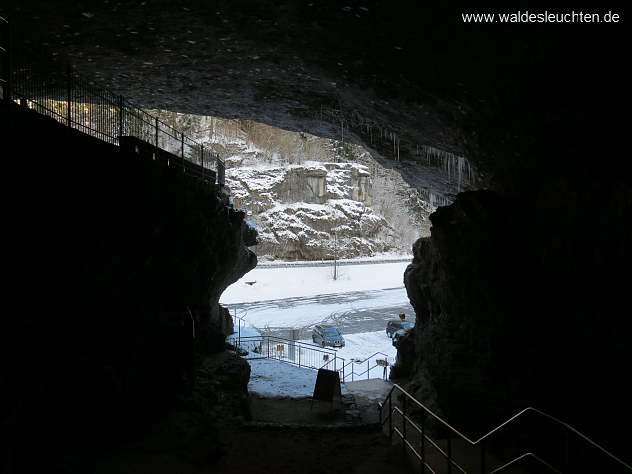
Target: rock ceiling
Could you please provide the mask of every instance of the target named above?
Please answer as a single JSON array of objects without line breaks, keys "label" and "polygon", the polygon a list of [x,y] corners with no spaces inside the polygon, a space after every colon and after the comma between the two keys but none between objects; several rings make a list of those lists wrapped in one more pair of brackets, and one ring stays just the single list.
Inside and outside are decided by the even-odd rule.
[{"label": "rock ceiling", "polygon": [[[56,55],[70,58],[78,71],[94,79],[95,84],[105,86],[134,100],[140,106],[195,114],[246,118],[293,130],[302,130],[335,139],[345,132],[338,119],[322,115],[324,111],[341,110],[346,122],[366,123],[396,135],[404,168],[419,159],[417,150],[423,145],[472,158],[479,171],[497,171],[506,162],[518,162],[537,140],[545,147],[551,137],[538,135],[582,114],[593,117],[598,100],[578,94],[596,73],[587,74],[585,61],[589,56],[595,69],[616,67],[616,51],[603,49],[623,35],[621,27],[590,29],[580,25],[541,28],[537,25],[464,25],[459,10],[446,7],[402,7],[397,2],[361,1],[308,1],[304,2],[239,0],[169,2],[165,0],[78,2],[24,0],[0,12],[12,18],[19,28]],[[615,86],[625,83],[616,72],[609,74]],[[405,173],[411,184],[416,185],[414,172]],[[347,135],[347,139],[361,141],[358,133]],[[397,168],[402,166],[386,158],[385,164]],[[387,150],[376,150],[388,158]],[[579,104],[567,104],[576,98]]]}]

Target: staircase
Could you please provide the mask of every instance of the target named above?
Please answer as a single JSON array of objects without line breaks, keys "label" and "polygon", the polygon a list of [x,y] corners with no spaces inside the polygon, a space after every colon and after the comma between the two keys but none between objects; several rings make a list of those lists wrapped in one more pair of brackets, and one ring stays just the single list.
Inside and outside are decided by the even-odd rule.
[{"label": "staircase", "polygon": [[454,472],[490,474],[501,473],[627,473],[632,472],[631,466],[568,424],[533,407],[526,408],[477,439],[471,439],[450,425],[404,390],[401,386],[394,384],[384,400],[378,404],[380,422],[391,441],[401,443],[402,456],[412,461],[419,472],[440,473],[450,473]]}]

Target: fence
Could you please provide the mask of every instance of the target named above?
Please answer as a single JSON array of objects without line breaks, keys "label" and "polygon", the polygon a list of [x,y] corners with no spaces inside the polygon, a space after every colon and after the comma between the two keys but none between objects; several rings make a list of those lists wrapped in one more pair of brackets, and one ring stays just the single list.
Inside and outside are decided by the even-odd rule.
[{"label": "fence", "polygon": [[0,99],[4,102],[9,100],[8,93],[10,86],[10,76],[9,72],[10,68],[9,45],[9,37],[10,39],[8,22],[4,17],[0,16],[0,95]]},{"label": "fence", "polygon": [[234,336],[234,344],[245,353],[244,358],[248,360],[270,358],[298,366],[317,370],[323,368],[339,372],[341,382],[350,382],[361,379],[380,378],[387,379],[390,374],[390,364],[387,355],[381,352],[377,352],[363,359],[352,359],[348,361],[338,356],[335,350],[304,342],[269,335],[249,336],[240,336],[238,332]]},{"label": "fence", "polygon": [[377,352],[363,359],[353,359],[347,362],[343,366],[343,374],[342,381],[345,382],[354,381],[358,379],[364,378],[368,379],[373,378],[379,378],[388,379],[391,365],[388,360],[388,355],[381,352]]},{"label": "fence", "polygon": [[341,372],[341,380],[344,380],[344,375],[345,359],[337,357],[335,350],[330,350],[313,344],[267,335],[261,335],[259,336],[243,336],[237,340],[236,346],[248,353],[243,357],[248,360],[269,358],[292,364],[298,366],[317,370],[321,368],[326,368]]},{"label": "fence", "polygon": [[24,46],[27,42],[24,38],[18,39],[18,35],[5,18],[0,17],[0,48],[2,99],[6,103],[15,102],[56,120],[70,127],[109,143],[121,145],[121,137],[134,137],[178,157],[199,168],[196,174],[204,175],[204,169],[216,171],[218,184],[223,186],[225,182],[224,164],[217,154],[173,127],[133,105],[121,96],[101,87],[97,87],[89,80],[82,77],[68,66],[64,67],[48,57],[31,52]]}]

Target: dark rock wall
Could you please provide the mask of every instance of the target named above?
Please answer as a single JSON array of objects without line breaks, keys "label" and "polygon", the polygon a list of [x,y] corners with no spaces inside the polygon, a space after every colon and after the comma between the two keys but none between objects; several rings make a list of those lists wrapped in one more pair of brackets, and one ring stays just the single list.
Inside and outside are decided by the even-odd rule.
[{"label": "dark rock wall", "polygon": [[529,404],[548,411],[622,454],[628,451],[619,429],[631,420],[628,404],[632,396],[625,380],[632,354],[627,335],[630,331],[629,299],[632,204],[627,116],[630,105],[630,78],[621,61],[625,25],[600,25],[590,29],[574,26],[536,30],[472,28],[472,33],[493,41],[500,49],[482,48],[471,58],[490,60],[497,66],[472,68],[464,81],[481,99],[470,103],[472,113],[460,123],[471,162],[486,175],[485,190],[461,193],[452,205],[439,208],[431,217],[431,237],[414,245],[414,261],[406,272],[406,286],[420,325],[415,332],[415,358],[411,368],[410,387],[439,407],[450,422],[477,437]]},{"label": "dark rock wall", "polygon": [[422,398],[437,395],[429,401],[438,405],[448,420],[478,436],[525,406],[535,406],[554,414],[603,441],[615,442],[611,422],[631,418],[626,407],[632,395],[625,378],[632,355],[632,349],[628,341],[630,322],[627,316],[631,232],[632,190],[622,182],[591,180],[591,190],[607,199],[596,201],[586,190],[589,184],[558,180],[543,184],[536,195],[506,197],[492,191],[463,192],[451,206],[439,208],[432,216],[432,236],[414,243],[414,260],[405,273],[406,288],[417,315],[414,361],[402,370],[412,372],[411,385]]},{"label": "dark rock wall", "polygon": [[2,422],[2,446],[8,449],[6,460],[27,467],[52,455],[63,457],[65,446],[82,446],[87,449],[121,440],[148,416],[162,409],[190,383],[198,355],[224,350],[224,336],[233,330],[229,314],[217,304],[222,290],[256,265],[256,256],[245,247],[244,237],[250,246],[254,237],[243,221],[243,213],[232,209],[214,186],[203,185],[171,168],[161,167],[27,111],[0,108],[3,151],[4,261],[9,303],[3,319]]}]

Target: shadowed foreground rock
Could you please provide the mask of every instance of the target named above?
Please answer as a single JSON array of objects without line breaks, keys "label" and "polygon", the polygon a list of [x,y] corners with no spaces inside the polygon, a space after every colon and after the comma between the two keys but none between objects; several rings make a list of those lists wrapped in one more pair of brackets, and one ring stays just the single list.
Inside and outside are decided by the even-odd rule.
[{"label": "shadowed foreground rock", "polygon": [[[43,466],[54,471],[66,457],[120,443],[161,412],[168,409],[183,392],[190,391],[199,357],[224,350],[225,336],[233,330],[229,313],[217,303],[222,290],[256,265],[256,256],[245,246],[253,244],[257,236],[244,223],[242,213],[233,209],[215,186],[201,184],[173,168],[162,167],[63,126],[26,109],[0,107],[0,128],[18,145],[6,156],[2,200],[12,204],[5,214],[7,254],[4,263],[9,276],[9,306],[2,330],[6,367],[2,374],[3,458],[7,472],[33,472]],[[245,395],[247,377],[232,377]]]},{"label": "shadowed foreground rock", "polygon": [[[416,358],[406,369],[412,373],[411,388],[424,402],[435,403],[428,396],[429,385],[435,389],[440,407],[450,422],[478,435],[527,406],[535,406],[553,414],[611,446],[619,445],[611,421],[629,418],[627,404],[632,395],[622,376],[632,355],[628,339],[630,323],[620,310],[627,306],[626,275],[629,271],[630,230],[623,217],[630,214],[631,189],[615,181],[592,180],[590,184],[615,205],[601,206],[581,191],[586,184],[557,181],[543,184],[539,200],[502,196],[491,191],[463,192],[452,206],[439,208],[431,217],[432,236],[415,244],[413,262],[406,272],[406,287],[420,323],[414,334]],[[591,215],[594,232],[586,232],[585,215]]]}]

